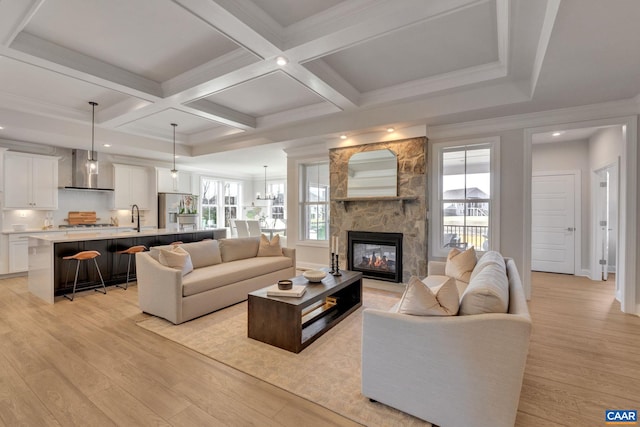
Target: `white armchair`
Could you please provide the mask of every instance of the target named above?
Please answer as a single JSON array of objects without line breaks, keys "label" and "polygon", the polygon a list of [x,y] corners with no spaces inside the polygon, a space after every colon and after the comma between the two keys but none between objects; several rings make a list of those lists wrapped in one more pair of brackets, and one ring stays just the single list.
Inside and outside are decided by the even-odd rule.
[{"label": "white armchair", "polygon": [[[507,259],[507,272],[509,283],[509,312],[504,314],[497,313],[444,317],[421,317],[370,309],[364,310],[362,356],[362,393],[371,399],[398,409],[442,427],[454,426],[495,427],[514,425],[528,350],[531,321],[520,279],[514,261]],[[430,271],[444,270],[443,265],[430,266]]]}]

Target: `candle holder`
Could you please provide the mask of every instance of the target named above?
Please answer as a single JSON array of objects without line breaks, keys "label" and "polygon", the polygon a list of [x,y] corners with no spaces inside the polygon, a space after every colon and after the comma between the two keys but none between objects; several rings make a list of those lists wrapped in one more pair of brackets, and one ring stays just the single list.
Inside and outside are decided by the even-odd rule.
[{"label": "candle holder", "polygon": [[334,259],[335,253],[331,252],[330,259],[330,269],[329,274],[332,274],[332,276],[335,272]]},{"label": "candle holder", "polygon": [[334,276],[340,276],[342,275],[339,269],[339,255],[337,254],[335,254],[335,269],[331,274]]}]

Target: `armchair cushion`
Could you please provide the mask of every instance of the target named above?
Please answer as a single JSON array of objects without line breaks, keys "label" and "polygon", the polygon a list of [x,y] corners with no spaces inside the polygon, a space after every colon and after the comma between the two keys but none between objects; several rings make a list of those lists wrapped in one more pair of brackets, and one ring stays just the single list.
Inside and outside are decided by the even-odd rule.
[{"label": "armchair cushion", "polygon": [[445,268],[445,274],[456,279],[469,284],[471,274],[475,266],[477,261],[475,249],[472,247],[464,251],[461,251],[456,248],[451,249],[447,257]]},{"label": "armchair cushion", "polygon": [[413,275],[410,280],[399,304],[397,313],[421,316],[450,316],[454,315],[458,312],[459,304],[459,300],[458,291],[456,286],[455,279],[447,276],[429,276],[422,281]]}]

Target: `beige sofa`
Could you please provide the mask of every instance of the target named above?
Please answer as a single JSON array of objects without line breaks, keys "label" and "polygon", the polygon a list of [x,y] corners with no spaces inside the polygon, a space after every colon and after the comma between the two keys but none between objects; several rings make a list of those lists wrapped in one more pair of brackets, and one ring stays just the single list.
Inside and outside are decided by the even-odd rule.
[{"label": "beige sofa", "polygon": [[[410,315],[371,309],[364,310],[362,356],[362,393],[371,399],[401,410],[442,427],[455,426],[493,427],[514,426],[527,355],[531,328],[531,320],[517,269],[513,259],[505,259],[507,280],[502,286],[508,289],[507,313],[486,313],[439,317]],[[471,303],[473,309],[482,311],[481,305],[487,302],[487,307],[495,306],[494,294],[486,293]],[[433,262],[429,264],[429,274],[445,275],[445,263]],[[479,275],[472,276],[470,283],[463,291],[470,288]]]},{"label": "beige sofa", "polygon": [[160,247],[153,248],[148,252],[136,253],[137,280],[139,304],[141,311],[166,319],[176,325],[247,299],[248,293],[275,283],[280,279],[295,277],[295,249],[282,248],[283,256],[258,256],[259,238],[249,238],[208,240],[180,245],[189,253],[194,268],[192,272],[183,276],[182,271],[162,265],[158,259]]}]

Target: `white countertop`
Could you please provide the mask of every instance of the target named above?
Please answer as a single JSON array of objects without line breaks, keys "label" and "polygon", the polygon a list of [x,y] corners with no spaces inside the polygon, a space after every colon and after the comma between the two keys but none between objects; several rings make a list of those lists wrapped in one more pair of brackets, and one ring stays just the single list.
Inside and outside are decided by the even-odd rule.
[{"label": "white countertop", "polygon": [[126,227],[107,226],[103,227],[89,228],[88,227],[52,228],[47,229],[37,228],[28,228],[23,231],[17,231],[13,229],[6,229],[1,231],[2,234],[16,234],[57,233],[77,232],[81,231],[92,232],[97,232],[97,230],[102,230],[111,232],[114,231],[126,231],[131,230],[134,228],[129,226]]},{"label": "white countertop", "polygon": [[135,231],[116,231],[108,233],[87,231],[86,233],[80,233],[76,230],[70,233],[57,231],[53,233],[34,234],[30,237],[37,239],[54,243],[65,242],[113,239],[151,236],[177,234],[182,234],[196,232],[214,231],[214,229],[186,230],[180,231],[165,229],[144,229],[139,232]]}]

